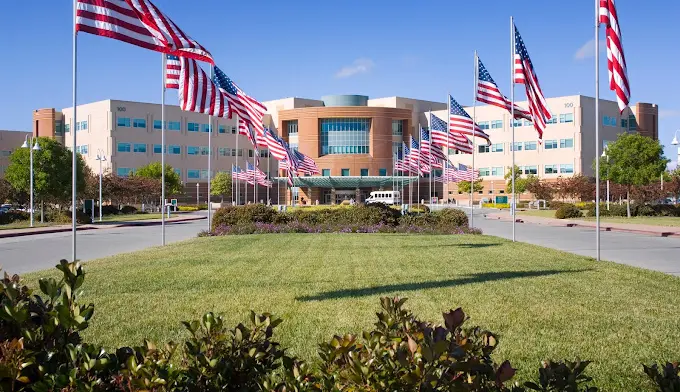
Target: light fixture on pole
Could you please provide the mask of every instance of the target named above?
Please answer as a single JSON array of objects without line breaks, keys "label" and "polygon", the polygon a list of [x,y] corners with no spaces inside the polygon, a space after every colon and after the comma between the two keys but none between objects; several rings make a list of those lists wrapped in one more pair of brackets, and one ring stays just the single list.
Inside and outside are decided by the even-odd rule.
[{"label": "light fixture on pole", "polygon": [[[607,167],[607,171],[606,192],[606,207],[609,212],[610,209],[610,188],[609,171],[609,167]],[[607,146],[605,146],[603,150],[603,152],[601,156],[607,160],[607,163],[609,163],[609,157],[607,153]]]},{"label": "light fixture on pole", "polygon": [[[29,173],[30,181],[30,186],[29,184],[30,192],[30,200],[29,204],[30,220],[30,227],[34,227],[34,174],[33,155],[33,151],[39,151],[40,149],[37,138],[30,138],[26,136],[25,140],[21,147],[22,148],[30,148],[30,175]],[[29,147],[33,145],[32,149]]]},{"label": "light fixture on pole", "polygon": [[680,129],[675,131],[674,137],[671,143],[674,146],[678,146],[678,153],[677,157],[676,166],[678,168],[680,168],[680,143],[678,140],[678,133],[680,133]]},{"label": "light fixture on pole", "polygon": [[102,219],[102,162],[106,161],[107,160],[103,150],[99,149],[97,152],[96,160],[99,161],[99,220],[101,223]]},{"label": "light fixture on pole", "polygon": [[196,183],[196,202],[197,206],[200,206],[200,198],[199,187],[199,183]]}]

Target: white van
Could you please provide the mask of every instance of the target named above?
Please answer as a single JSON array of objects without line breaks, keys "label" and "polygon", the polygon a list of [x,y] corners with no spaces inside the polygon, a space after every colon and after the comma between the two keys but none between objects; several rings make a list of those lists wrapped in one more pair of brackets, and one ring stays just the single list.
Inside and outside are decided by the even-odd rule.
[{"label": "white van", "polygon": [[383,203],[389,205],[396,205],[401,204],[401,196],[399,191],[375,191],[370,193],[370,196],[365,200],[366,204],[379,203]]}]

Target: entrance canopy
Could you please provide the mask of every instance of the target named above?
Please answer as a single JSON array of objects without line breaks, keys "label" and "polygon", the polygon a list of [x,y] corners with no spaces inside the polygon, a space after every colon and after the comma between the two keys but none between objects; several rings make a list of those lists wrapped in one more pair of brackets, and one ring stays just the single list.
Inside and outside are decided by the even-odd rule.
[{"label": "entrance canopy", "polygon": [[[329,188],[349,188],[353,189],[360,188],[382,188],[390,187],[395,183],[399,185],[406,185],[418,181],[418,177],[396,176],[342,176],[338,177],[328,176],[297,176],[293,178],[294,187]],[[288,177],[276,177],[273,181],[281,183],[287,183]]]}]

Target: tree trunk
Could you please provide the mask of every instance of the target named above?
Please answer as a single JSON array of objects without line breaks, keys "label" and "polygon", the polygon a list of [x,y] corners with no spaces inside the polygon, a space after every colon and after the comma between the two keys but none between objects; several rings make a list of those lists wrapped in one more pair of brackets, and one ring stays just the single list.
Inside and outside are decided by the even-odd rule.
[{"label": "tree trunk", "polygon": [[627,201],[626,199],[627,207],[627,217],[630,218],[631,218],[630,201],[630,189],[628,189],[627,192]]}]

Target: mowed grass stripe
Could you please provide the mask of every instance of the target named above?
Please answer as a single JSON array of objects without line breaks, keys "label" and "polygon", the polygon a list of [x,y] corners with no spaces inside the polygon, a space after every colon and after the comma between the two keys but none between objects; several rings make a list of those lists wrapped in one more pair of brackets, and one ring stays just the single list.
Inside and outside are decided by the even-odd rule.
[{"label": "mowed grass stripe", "polygon": [[[315,361],[317,344],[335,334],[358,333],[373,326],[380,296],[408,296],[408,307],[423,319],[440,322],[442,311],[461,306],[476,324],[500,334],[497,360],[508,359],[519,369],[518,379],[534,378],[541,359],[593,359],[589,372],[604,391],[651,390],[639,364],[680,358],[680,279],[659,273],[642,270],[530,245],[487,236],[441,236],[382,234],[274,234],[204,238],[86,263],[85,301],[94,301],[96,312],[85,339],[111,347],[139,344],[145,336],[156,341],[181,340],[187,336],[179,322],[198,318],[207,310],[223,314],[232,325],[245,321],[250,310],[271,312],[285,319],[276,336],[296,355]],[[47,271],[25,276],[29,283],[55,272]]]}]

